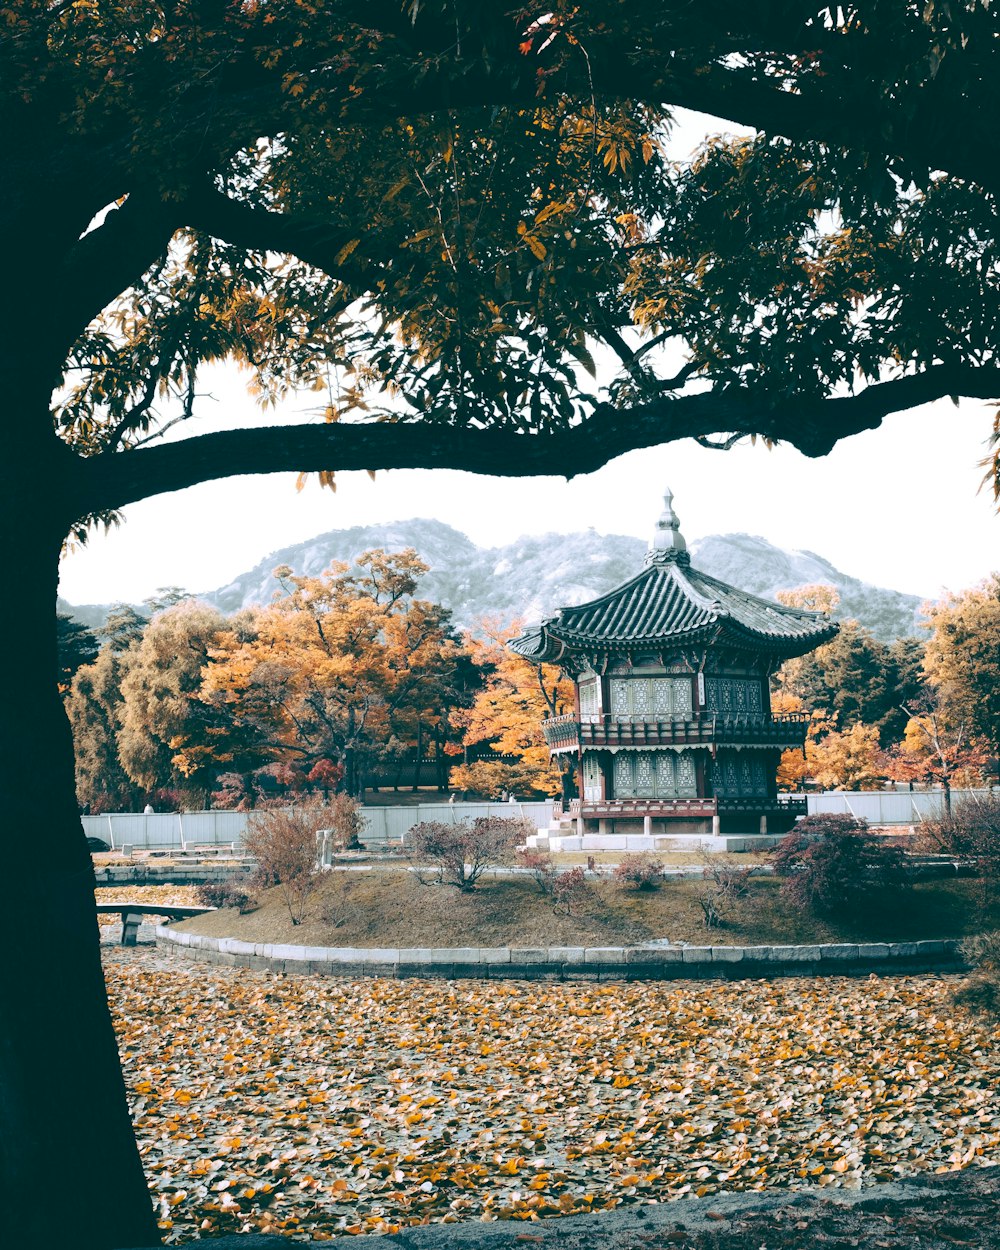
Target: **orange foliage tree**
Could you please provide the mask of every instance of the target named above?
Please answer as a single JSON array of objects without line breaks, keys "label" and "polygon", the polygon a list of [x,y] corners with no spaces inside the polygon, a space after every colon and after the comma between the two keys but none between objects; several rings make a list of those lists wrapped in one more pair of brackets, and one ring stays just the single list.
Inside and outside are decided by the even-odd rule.
[{"label": "orange foliage tree", "polygon": [[[471,790],[496,798],[505,792],[556,795],[562,792],[564,772],[550,757],[542,732],[543,720],[571,709],[573,705],[573,684],[551,665],[538,666],[509,651],[506,644],[523,631],[519,620],[506,625],[493,617],[479,622],[479,636],[468,639],[473,661],[483,675],[483,683],[470,708],[455,715],[464,732],[465,761],[451,770],[451,784],[454,789]],[[508,758],[474,758],[477,751]]]},{"label": "orange foliage tree", "polygon": [[320,577],[295,576],[286,566],[275,570],[285,592],[268,607],[239,614],[221,634],[203,676],[201,698],[210,705],[228,713],[215,738],[187,746],[182,755],[190,768],[208,751],[223,764],[251,746],[260,761],[295,762],[304,772],[322,760],[332,761],[343,769],[343,786],[349,794],[360,796],[372,767],[394,740],[411,746],[415,723],[445,735],[454,702],[461,697],[455,678],[463,657],[463,646],[450,629],[447,610],[414,597],[418,579],[428,569],[411,549],[392,555],[379,550],[362,553],[353,572],[337,563]]},{"label": "orange foliage tree", "polygon": [[951,813],[951,789],[955,785],[972,787],[983,783],[985,774],[992,761],[987,742],[970,734],[964,723],[954,727],[934,705],[920,711],[914,710],[907,725],[903,741],[882,755],[881,766],[886,776],[895,781],[940,784],[944,792],[946,812]]}]

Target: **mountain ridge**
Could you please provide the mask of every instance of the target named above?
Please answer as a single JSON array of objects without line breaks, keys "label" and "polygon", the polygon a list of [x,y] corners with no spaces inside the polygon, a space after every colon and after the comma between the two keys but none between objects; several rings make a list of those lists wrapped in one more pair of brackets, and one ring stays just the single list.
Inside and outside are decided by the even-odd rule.
[{"label": "mountain ridge", "polygon": [[[439,520],[415,519],[334,530],[276,550],[222,587],[195,596],[229,614],[245,607],[267,604],[278,589],[272,570],[287,564],[299,575],[316,576],[336,561],[351,564],[362,551],[378,548],[397,550],[412,546],[430,567],[417,593],[450,609],[457,626],[471,629],[483,616],[518,617],[528,624],[607,592],[640,570],[647,543],[627,535],[602,535],[593,530],[568,534],[525,535],[500,547],[480,548],[461,532]],[[777,547],[758,535],[739,533],[707,536],[689,543],[692,562],[702,571],[763,598],[773,599],[777,591],[815,583],[834,584],[842,598],[836,617],[853,617],[883,641],[919,632],[921,598],[861,581],[841,571],[818,553]],[[70,605],[60,600],[60,609],[93,628],[103,623],[110,605]]]}]

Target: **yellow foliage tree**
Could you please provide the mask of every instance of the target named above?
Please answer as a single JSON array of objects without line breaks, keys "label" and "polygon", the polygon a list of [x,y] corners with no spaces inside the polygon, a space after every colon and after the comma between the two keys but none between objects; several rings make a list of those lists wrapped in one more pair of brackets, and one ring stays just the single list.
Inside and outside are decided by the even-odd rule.
[{"label": "yellow foliage tree", "polygon": [[1000,754],[1000,573],[994,573],[979,585],[959,594],[950,594],[928,609],[931,636],[924,655],[924,670],[937,695],[941,724],[953,735],[962,732],[986,740],[995,756]]},{"label": "yellow foliage tree", "polygon": [[410,548],[402,553],[366,552],[359,557],[357,573],[338,563],[320,577],[297,577],[285,566],[275,571],[286,593],[266,608],[238,616],[221,636],[203,676],[202,699],[211,705],[228,709],[230,722],[226,735],[231,743],[253,742],[265,760],[312,762],[326,758],[343,766],[345,790],[356,796],[363,791],[367,771],[387,744],[422,717],[432,728],[447,724],[454,696],[453,674],[464,653],[460,642],[449,630],[447,612],[438,606],[412,597],[419,577],[427,568]]},{"label": "yellow foliage tree", "polygon": [[811,722],[807,744],[808,773],[816,783],[826,789],[851,790],[877,789],[885,775],[881,760],[878,731],[875,727],[858,723],[847,730],[839,731],[832,728],[830,718],[824,714],[817,714]]},{"label": "yellow foliage tree", "polygon": [[[800,788],[809,771],[805,750],[791,749],[783,752],[780,758],[776,776],[778,790],[794,791]],[[778,716],[802,712],[804,708],[801,698],[779,689],[771,695],[771,714]]]},{"label": "yellow foliage tree", "polygon": [[457,790],[472,790],[499,798],[503,792],[557,795],[563,790],[562,771],[550,758],[541,728],[545,717],[562,714],[573,706],[573,684],[550,665],[537,666],[507,650],[507,644],[523,630],[519,620],[506,625],[494,617],[479,622],[479,637],[468,638],[473,661],[485,674],[485,683],[469,709],[458,714],[456,719],[464,730],[463,743],[467,754],[484,749],[513,760],[484,759],[467,761],[451,770],[451,786]]},{"label": "yellow foliage tree", "polygon": [[951,810],[951,790],[954,785],[972,787],[982,784],[991,762],[987,741],[970,736],[964,725],[953,728],[935,707],[913,713],[907,724],[902,743],[886,753],[883,763],[887,776],[898,781],[940,784],[944,790],[946,809]]}]

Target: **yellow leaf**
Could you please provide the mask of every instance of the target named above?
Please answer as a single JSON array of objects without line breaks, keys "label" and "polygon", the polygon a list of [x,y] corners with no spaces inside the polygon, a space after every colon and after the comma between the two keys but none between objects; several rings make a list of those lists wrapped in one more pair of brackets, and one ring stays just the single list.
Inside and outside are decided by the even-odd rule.
[{"label": "yellow leaf", "polygon": [[351,240],[341,248],[336,257],[336,264],[341,264],[353,253],[360,243],[360,239],[356,238]]},{"label": "yellow leaf", "polygon": [[529,249],[536,258],[542,260],[546,255],[546,249],[540,239],[532,235],[526,235],[526,239]]}]

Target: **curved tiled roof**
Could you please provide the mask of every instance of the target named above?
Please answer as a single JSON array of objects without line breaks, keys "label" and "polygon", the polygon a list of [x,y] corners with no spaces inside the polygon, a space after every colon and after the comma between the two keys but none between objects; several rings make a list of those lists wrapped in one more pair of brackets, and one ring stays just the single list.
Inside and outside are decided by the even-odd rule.
[{"label": "curved tiled roof", "polygon": [[789,607],[761,599],[690,567],[686,550],[652,551],[642,572],[603,596],[578,606],[562,608],[556,616],[511,644],[513,650],[531,660],[558,660],[565,650],[594,649],[622,651],[635,644],[702,642],[707,633],[735,643],[789,656],[801,654],[834,637],[838,627],[821,614]]}]

